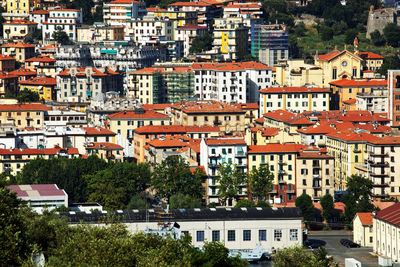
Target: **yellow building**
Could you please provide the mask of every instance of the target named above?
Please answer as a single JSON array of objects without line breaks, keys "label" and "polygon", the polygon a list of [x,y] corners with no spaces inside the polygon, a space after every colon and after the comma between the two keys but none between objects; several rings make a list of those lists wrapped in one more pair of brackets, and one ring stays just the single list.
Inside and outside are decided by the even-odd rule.
[{"label": "yellow building", "polygon": [[346,188],[347,178],[351,176],[359,173],[356,166],[364,164],[368,156],[366,148],[366,142],[379,138],[366,132],[356,133],[347,131],[343,132],[338,131],[334,133],[330,133],[326,135],[327,153],[335,158],[335,190],[345,190]]},{"label": "yellow building", "polygon": [[331,101],[332,109],[341,110],[345,109],[345,105],[348,104],[343,102],[353,99],[356,100],[359,95],[366,95],[371,93],[375,90],[383,90],[387,89],[387,84],[388,84],[387,80],[358,80],[343,79],[335,81],[329,83],[331,88],[332,94],[332,99]]},{"label": "yellow building", "polygon": [[1,48],[1,54],[5,56],[9,56],[14,58],[17,60],[15,61],[23,62],[27,59],[35,56],[35,46],[21,42],[13,42],[15,43],[10,43],[2,45]]},{"label": "yellow building", "polygon": [[51,110],[51,108],[43,104],[35,103],[30,103],[28,104],[4,104],[0,105],[0,124],[8,124],[13,123],[16,127],[20,128],[33,127],[41,128],[44,124],[44,118],[45,112]]},{"label": "yellow building", "polygon": [[70,148],[62,149],[64,148],[54,147],[56,148],[36,149],[0,149],[0,171],[9,171],[12,175],[16,175],[21,172],[24,166],[32,160],[37,158],[50,159],[57,157],[65,157],[70,158],[75,157],[79,157],[79,153],[78,149],[74,148]]},{"label": "yellow building", "polygon": [[88,142],[85,146],[87,156],[93,155],[97,155],[100,159],[103,159],[107,161],[107,162],[111,162],[115,161],[122,162],[124,158],[123,157],[123,147],[117,144],[112,143],[108,142]]},{"label": "yellow building", "polygon": [[353,53],[345,49],[346,50],[341,51],[337,50],[330,51],[329,53],[321,55],[315,54],[315,65],[321,68],[323,72],[323,87],[329,87],[329,83],[341,79],[349,79],[347,78],[357,79],[362,78],[363,64],[364,60],[360,57],[357,51]]},{"label": "yellow building", "polygon": [[19,1],[13,0],[7,0],[7,13],[22,15],[29,15],[30,10],[33,9],[34,5],[34,0],[17,0]]},{"label": "yellow building", "polygon": [[374,242],[373,237],[374,236],[373,229],[373,213],[371,212],[358,212],[353,220],[353,241],[363,247],[373,247]]},{"label": "yellow building", "polygon": [[233,24],[229,23],[226,19],[215,20],[213,36],[213,46],[215,50],[222,54],[224,59],[230,59],[235,60],[243,58],[244,56],[248,54],[248,28],[241,24]]},{"label": "yellow building", "polygon": [[375,71],[379,70],[383,63],[384,57],[374,53],[370,52],[361,52],[360,51],[359,56],[364,59],[364,71],[368,70],[369,71]]},{"label": "yellow building", "polygon": [[[301,114],[298,114],[283,110],[276,110],[274,111],[268,112],[263,115],[264,121],[263,126],[268,127],[273,127],[278,128],[285,132],[290,136],[294,135],[298,135],[297,130],[316,124],[305,116]],[[282,142],[291,142],[288,140],[282,140]]]},{"label": "yellow building", "polygon": [[276,83],[282,86],[292,86],[297,87],[307,85],[313,85],[319,87],[323,87],[323,70],[315,65],[307,64],[301,59],[292,59],[285,62],[275,66],[276,73],[276,77],[275,79]]},{"label": "yellow building", "polygon": [[12,21],[3,23],[3,36],[8,39],[22,39],[36,31],[37,27],[37,23],[35,22],[31,22],[27,20],[14,20]]},{"label": "yellow building", "polygon": [[123,111],[109,115],[107,117],[106,124],[106,128],[107,128],[121,136],[125,139],[132,141],[134,133],[132,132],[137,128],[142,126],[153,125],[170,125],[170,116],[163,114],[151,110],[137,109],[133,110],[135,111]]},{"label": "yellow building", "polygon": [[46,101],[55,101],[56,99],[56,92],[55,88],[57,84],[56,79],[51,77],[34,77],[27,80],[21,81],[19,83],[20,91],[26,89],[39,93],[40,99],[44,99]]},{"label": "yellow building", "polygon": [[95,26],[84,26],[77,28],[77,41],[79,42],[96,43],[104,41],[113,41],[124,40],[124,27],[122,26],[109,26],[105,25],[99,26],[93,25]]},{"label": "yellow building", "polygon": [[[155,17],[162,18],[166,19],[166,18],[173,22],[173,29],[175,29],[178,27],[186,25],[197,25],[197,12],[193,10],[194,11],[173,11],[164,9],[154,8],[148,8],[148,14],[149,16],[154,15]],[[173,30],[174,40],[175,38],[175,31]]]}]

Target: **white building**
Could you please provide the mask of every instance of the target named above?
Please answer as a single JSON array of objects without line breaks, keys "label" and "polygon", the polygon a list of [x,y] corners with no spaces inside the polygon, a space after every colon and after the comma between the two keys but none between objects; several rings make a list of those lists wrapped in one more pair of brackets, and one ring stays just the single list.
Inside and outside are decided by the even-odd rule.
[{"label": "white building", "polygon": [[195,86],[194,95],[200,100],[213,100],[228,103],[253,103],[259,101],[259,90],[272,85],[272,69],[262,63],[252,62],[242,62],[240,63],[197,63],[193,64],[193,69],[195,72]]},{"label": "white building", "polygon": [[38,10],[34,11],[31,11],[29,15],[29,21],[37,23],[37,28],[41,30],[42,30],[43,22],[45,22],[48,20],[49,16],[49,11],[43,10]]},{"label": "white building", "polygon": [[125,30],[125,39],[131,39],[137,44],[143,44],[149,41],[149,40],[156,39],[160,41],[174,41],[174,25],[173,21],[169,20],[168,18],[162,19],[155,16],[150,16],[148,15],[142,18],[132,19],[131,21],[126,23]]},{"label": "white building", "polygon": [[260,100],[259,102],[260,114],[263,114],[267,112],[278,110],[286,110],[299,113],[306,111],[329,111],[329,102],[330,90],[322,88],[293,87],[270,87],[260,90]]},{"label": "white building", "polygon": [[[203,247],[205,242],[218,241],[229,249],[254,249],[261,244],[265,250],[273,250],[302,244],[302,216],[299,208],[208,208],[202,209],[173,210],[169,211],[169,220],[172,224],[176,223],[180,226],[179,230],[182,235],[192,235],[192,245],[196,247]],[[60,213],[60,217],[67,217],[70,224],[90,223],[99,226],[105,225],[98,223],[103,220],[108,216],[114,216],[117,218],[125,218],[120,222],[125,224],[130,232],[135,233],[149,229],[159,229],[160,212],[153,209],[147,210],[129,210],[112,212],[108,211],[76,212],[68,212]]]},{"label": "white building", "polygon": [[389,260],[390,265],[384,265],[386,266],[390,266],[393,264],[390,262],[399,262],[400,260],[400,202],[387,208],[377,212],[373,219],[373,229],[374,237],[373,252],[377,254],[380,260]]},{"label": "white building", "polygon": [[[235,165],[238,170],[244,173],[247,173],[247,146],[245,140],[242,138],[203,138],[200,144],[200,165],[204,167],[208,177],[206,193],[207,197],[207,202],[212,203],[219,203],[218,189],[217,187],[218,169],[219,165],[225,163]],[[246,197],[246,186],[244,183],[241,188],[238,197]],[[228,199],[227,206],[232,206],[232,199]]]},{"label": "white building", "polygon": [[196,36],[200,36],[206,34],[208,31],[207,27],[203,26],[194,25],[190,25],[186,24],[187,25],[177,27],[175,30],[175,40],[183,40],[184,42],[184,55],[186,58],[189,54],[189,51],[192,44],[193,40]]},{"label": "white building", "polygon": [[371,212],[358,212],[353,220],[353,241],[363,247],[372,247],[374,242],[373,241],[373,213]]},{"label": "white building", "polygon": [[76,41],[77,35],[77,27],[81,25],[83,21],[82,14],[80,10],[70,9],[56,9],[49,11],[49,17],[47,21],[43,22],[42,33],[44,43],[49,43],[54,40],[52,34],[60,27],[68,36],[72,41]]},{"label": "white building", "polygon": [[27,201],[29,206],[34,210],[40,214],[45,209],[51,210],[57,207],[63,206],[68,207],[68,195],[63,189],[59,189],[56,184],[34,184],[32,185],[13,185],[7,186],[8,189],[14,191],[17,195],[17,197],[25,201]]},{"label": "white building", "polygon": [[145,7],[145,3],[134,0],[116,0],[111,2],[103,4],[103,15],[104,23],[108,25],[120,25],[124,26],[133,19],[135,19],[139,17],[143,17],[147,12]]}]

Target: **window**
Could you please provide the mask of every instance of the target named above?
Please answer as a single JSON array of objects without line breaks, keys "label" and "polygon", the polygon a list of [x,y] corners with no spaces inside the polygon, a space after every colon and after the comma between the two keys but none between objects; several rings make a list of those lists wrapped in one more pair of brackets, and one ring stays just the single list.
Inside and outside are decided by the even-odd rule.
[{"label": "window", "polygon": [[228,241],[235,241],[235,230],[228,230]]},{"label": "window", "polygon": [[243,241],[251,241],[251,230],[243,230]]},{"label": "window", "polygon": [[212,241],[220,241],[220,232],[219,230],[216,230],[212,231]]},{"label": "window", "polygon": [[369,239],[370,243],[374,242],[373,241],[373,237],[371,235]]},{"label": "window", "polygon": [[266,230],[259,230],[259,241],[266,241],[267,240],[266,237]]},{"label": "window", "polygon": [[298,229],[290,229],[290,241],[297,241],[298,239]]},{"label": "window", "polygon": [[282,230],[278,229],[276,230],[274,230],[274,241],[281,241],[282,235]]},{"label": "window", "polygon": [[307,179],[303,179],[303,185],[307,185],[306,180]]},{"label": "window", "polygon": [[121,125],[121,121],[119,121],[117,123],[119,127]]},{"label": "window", "polygon": [[197,231],[197,242],[204,242],[204,231]]}]

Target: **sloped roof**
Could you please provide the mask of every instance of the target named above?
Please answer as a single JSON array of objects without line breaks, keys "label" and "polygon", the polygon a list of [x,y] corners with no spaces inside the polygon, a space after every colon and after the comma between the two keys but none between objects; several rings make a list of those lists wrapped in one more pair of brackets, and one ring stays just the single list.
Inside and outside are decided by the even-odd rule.
[{"label": "sloped roof", "polygon": [[19,198],[31,197],[56,196],[67,196],[67,195],[64,190],[57,188],[59,187],[55,184],[34,184],[30,185],[12,185],[6,186],[6,188],[15,192]]},{"label": "sloped roof", "polygon": [[1,47],[7,47],[24,48],[35,48],[35,46],[33,45],[27,44],[20,41],[17,42],[11,43],[10,43],[2,45]]},{"label": "sloped roof", "polygon": [[373,213],[371,212],[359,212],[355,215],[358,216],[363,226],[372,226],[373,224]]},{"label": "sloped roof", "polygon": [[39,103],[31,103],[27,104],[4,104],[0,105],[0,111],[17,111],[21,110],[43,111],[47,111],[52,109],[52,108],[43,104]]},{"label": "sloped roof", "polygon": [[51,86],[55,86],[57,83],[56,79],[52,77],[33,77],[27,80],[21,81],[20,80],[19,84],[28,85],[38,85]]},{"label": "sloped roof", "polygon": [[245,113],[245,111],[233,105],[215,101],[186,101],[178,103],[177,103],[173,105],[173,109],[180,110],[186,113]]},{"label": "sloped roof", "polygon": [[400,227],[400,202],[389,207],[377,212],[375,216],[374,215],[375,218],[389,223],[394,225],[398,227]]},{"label": "sloped roof", "polygon": [[387,86],[388,83],[387,80],[358,80],[344,79],[340,79],[342,80],[338,80],[328,83],[335,86],[344,87],[351,87],[362,86],[366,87],[371,86]]},{"label": "sloped roof", "polygon": [[122,111],[112,114],[108,115],[107,117],[111,119],[133,119],[138,118],[136,119],[145,118],[151,119],[152,118],[167,119],[170,117],[167,115],[156,112],[152,110],[146,110],[142,113],[137,113],[134,111]]},{"label": "sloped roof", "polygon": [[258,91],[261,93],[328,93],[332,92],[328,89],[322,88],[309,88],[302,86],[304,87],[269,87]]},{"label": "sloped roof", "polygon": [[361,52],[360,51],[359,56],[362,58],[366,60],[371,59],[384,59],[384,57],[378,54],[370,52]]},{"label": "sloped roof", "polygon": [[206,138],[204,142],[208,145],[214,146],[212,145],[246,145],[246,143],[244,139],[242,138]]},{"label": "sloped roof", "polygon": [[90,142],[86,147],[87,149],[91,149],[108,150],[122,150],[123,148],[123,147],[117,144],[112,143],[108,142]]},{"label": "sloped roof", "polygon": [[117,134],[112,131],[101,127],[86,127],[82,128],[84,129],[87,135],[115,135]]}]

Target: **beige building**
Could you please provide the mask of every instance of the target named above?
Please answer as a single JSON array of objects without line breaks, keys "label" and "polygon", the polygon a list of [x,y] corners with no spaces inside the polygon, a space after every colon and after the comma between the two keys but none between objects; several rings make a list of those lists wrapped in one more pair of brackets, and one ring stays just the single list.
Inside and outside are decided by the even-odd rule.
[{"label": "beige building", "polygon": [[297,87],[307,85],[311,85],[319,87],[323,87],[323,70],[315,65],[307,64],[301,59],[292,59],[281,63],[275,66],[276,73],[276,77],[275,79],[276,83],[282,86],[292,86]]},{"label": "beige building", "polygon": [[8,39],[22,39],[29,35],[34,33],[34,32],[37,28],[37,23],[26,20],[14,20],[12,21],[3,23],[3,36]]},{"label": "beige building", "polygon": [[5,56],[9,56],[15,58],[17,62],[18,61],[21,62],[25,62],[25,60],[31,58],[35,56],[35,47],[34,45],[26,44],[22,42],[14,42],[16,43],[11,43],[5,44],[1,46],[1,54]]},{"label": "beige building", "polygon": [[118,26],[96,25],[91,25],[89,26],[85,25],[77,28],[77,42],[97,43],[105,41],[115,41],[124,40],[124,26]]},{"label": "beige building", "polygon": [[51,108],[43,104],[33,103],[27,104],[6,104],[0,105],[0,124],[8,124],[13,123],[16,127],[20,128],[31,127],[36,127],[41,128],[44,124],[44,119],[46,111],[52,110]]},{"label": "beige building", "polygon": [[358,212],[353,220],[353,241],[363,247],[372,247],[374,243],[373,236],[373,213],[371,212]]},{"label": "beige building", "polygon": [[88,142],[85,146],[87,156],[93,155],[97,155],[99,158],[109,162],[115,161],[122,162],[124,158],[123,157],[123,147],[117,144],[112,143],[108,142]]},{"label": "beige building", "polygon": [[51,77],[55,78],[57,74],[56,67],[56,60],[53,58],[48,57],[39,55],[39,56],[31,58],[25,60],[25,68],[31,71],[36,71],[37,75],[42,76]]},{"label": "beige building", "polygon": [[187,126],[219,126],[221,131],[228,133],[232,133],[243,132],[245,127],[245,117],[246,111],[233,105],[223,103],[215,101],[186,101],[184,102],[178,103],[172,106],[172,118],[173,124]]}]

